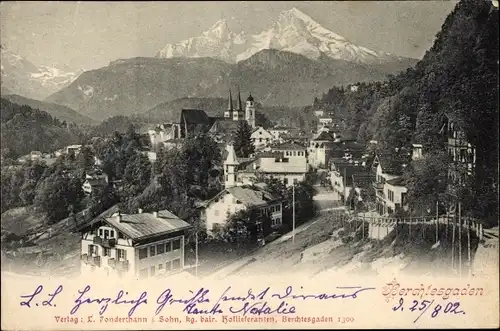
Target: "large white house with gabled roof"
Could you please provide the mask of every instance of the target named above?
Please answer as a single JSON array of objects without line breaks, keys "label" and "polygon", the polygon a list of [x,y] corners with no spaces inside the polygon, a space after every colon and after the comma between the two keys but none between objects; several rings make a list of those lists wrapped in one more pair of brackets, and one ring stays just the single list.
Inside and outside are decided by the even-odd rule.
[{"label": "large white house with gabled roof", "polygon": [[255,210],[258,215],[267,215],[271,220],[271,227],[279,227],[282,223],[282,203],[281,198],[270,193],[264,188],[257,185],[245,185],[241,186],[235,186],[226,188],[213,198],[203,203],[200,209],[200,217],[205,223],[208,235],[215,230],[224,226],[229,218],[234,214],[240,211],[247,210]]},{"label": "large white house with gabled roof", "polygon": [[150,213],[140,211],[136,214],[123,214],[116,212],[109,217],[97,218],[80,229],[82,237],[81,242],[81,274],[92,274],[126,276],[137,276],[144,278],[179,271],[184,268],[184,253],[185,231],[192,226],[167,210]]}]

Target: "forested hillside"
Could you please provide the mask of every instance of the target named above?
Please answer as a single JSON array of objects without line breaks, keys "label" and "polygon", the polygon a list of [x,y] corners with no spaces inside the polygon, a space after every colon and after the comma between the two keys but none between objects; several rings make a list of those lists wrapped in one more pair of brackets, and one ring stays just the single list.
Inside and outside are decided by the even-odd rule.
[{"label": "forested hillside", "polygon": [[2,156],[8,158],[15,158],[26,154],[31,151],[52,152],[68,145],[79,143],[82,139],[82,132],[79,127],[72,123],[68,123],[53,117],[46,112],[25,105],[21,106],[2,98],[1,101],[1,146]]},{"label": "forested hillside", "polygon": [[[497,213],[498,167],[498,10],[488,1],[462,0],[448,16],[436,38],[434,44],[417,65],[396,76],[391,76],[384,82],[358,84],[357,87],[333,88],[314,102],[314,108],[333,110],[347,121],[351,130],[357,133],[360,140],[375,139],[379,141],[380,148],[387,152],[394,152],[394,148],[407,146],[415,142],[424,144],[424,152],[431,156],[435,156],[445,148],[444,139],[438,139],[444,113],[450,115],[464,128],[468,140],[476,149],[476,164],[474,180],[469,191],[465,190],[461,194],[467,211],[478,217],[495,219]],[[433,182],[439,182],[440,177],[427,178]]]}]

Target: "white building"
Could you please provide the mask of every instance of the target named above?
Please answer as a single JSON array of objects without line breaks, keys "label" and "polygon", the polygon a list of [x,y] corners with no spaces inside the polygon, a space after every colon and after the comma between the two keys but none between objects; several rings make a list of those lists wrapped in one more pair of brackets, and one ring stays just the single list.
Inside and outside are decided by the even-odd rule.
[{"label": "white building", "polygon": [[389,215],[398,210],[406,206],[406,199],[407,189],[405,186],[404,181],[402,177],[398,177],[386,181],[384,185],[385,208],[384,213]]},{"label": "white building", "polygon": [[321,131],[314,137],[313,137],[309,144],[308,153],[308,162],[312,167],[317,168],[323,168],[328,166],[328,160],[327,158],[328,152],[334,148],[336,140],[331,133],[325,131]]},{"label": "white building", "polygon": [[178,271],[184,269],[184,253],[185,231],[191,227],[190,225],[167,210],[151,213],[144,213],[140,209],[138,214],[125,214],[115,213],[111,217],[94,219],[91,223],[86,224],[80,231],[82,235],[81,244],[81,270],[82,274],[91,276],[96,275],[138,276],[142,278]]},{"label": "white building", "polygon": [[404,207],[405,203],[405,197],[407,190],[403,182],[401,175],[406,164],[395,156],[381,154],[383,155],[376,155],[372,165],[372,170],[375,174],[375,181],[373,185],[376,192],[377,212],[381,215],[388,215],[396,211],[400,207]]},{"label": "white building", "polygon": [[231,215],[243,210],[255,210],[258,215],[267,214],[271,220],[271,228],[279,227],[282,223],[282,203],[280,197],[274,196],[264,189],[255,185],[250,186],[235,186],[226,188],[213,198],[203,203],[200,215],[206,225],[207,233],[211,234],[211,232],[224,226]]},{"label": "white building", "polygon": [[268,131],[262,127],[258,127],[256,128],[255,128],[251,135],[251,138],[256,150],[262,149],[268,145],[274,140],[274,136]]},{"label": "white building", "polygon": [[148,130],[148,134],[152,147],[154,148],[171,139],[176,139],[180,138],[180,130],[179,126],[174,123],[167,123],[159,125],[156,129],[152,130]]},{"label": "white building", "polygon": [[82,145],[70,145],[65,148],[65,154],[74,153],[75,156],[78,155],[82,147]]},{"label": "white building", "polygon": [[324,110],[316,110],[314,111],[315,115],[315,116],[319,117],[324,116],[324,112],[325,114]]},{"label": "white building", "polygon": [[276,126],[267,130],[273,137],[275,141],[280,141],[281,143],[281,139],[280,136],[284,135],[289,134],[292,129],[287,127],[280,126]]},{"label": "white building", "polygon": [[30,160],[34,161],[37,160],[41,160],[42,156],[42,152],[38,151],[31,151],[29,155]]},{"label": "white building", "polygon": [[290,186],[295,182],[300,182],[304,180],[308,169],[307,159],[302,157],[285,157],[283,152],[264,152],[260,154],[255,158],[249,159],[237,158],[232,145],[227,145],[228,154],[224,164],[225,187],[248,185],[255,183],[256,177],[260,175],[267,177],[272,177],[282,181],[285,185]]},{"label": "white building", "polygon": [[366,171],[362,163],[347,163],[349,162],[341,163],[337,162],[332,164],[332,168],[330,172],[330,181],[334,191],[335,195],[338,199],[342,201],[346,201],[350,194],[350,192],[353,188],[353,175],[362,174],[366,172]]},{"label": "white building", "polygon": [[302,158],[306,159],[306,163],[307,162],[306,155],[306,147],[305,147],[293,142],[285,142],[280,144],[269,147],[272,152],[282,152],[285,157]]}]

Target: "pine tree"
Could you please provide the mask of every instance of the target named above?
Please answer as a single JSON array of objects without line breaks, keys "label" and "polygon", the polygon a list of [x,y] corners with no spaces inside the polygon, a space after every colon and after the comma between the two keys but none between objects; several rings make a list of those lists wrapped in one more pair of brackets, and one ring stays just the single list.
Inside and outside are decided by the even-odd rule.
[{"label": "pine tree", "polygon": [[244,157],[244,158],[248,157],[255,152],[255,147],[251,139],[251,135],[252,133],[251,128],[246,121],[240,121],[236,130],[233,138],[234,146],[235,151],[238,157]]}]

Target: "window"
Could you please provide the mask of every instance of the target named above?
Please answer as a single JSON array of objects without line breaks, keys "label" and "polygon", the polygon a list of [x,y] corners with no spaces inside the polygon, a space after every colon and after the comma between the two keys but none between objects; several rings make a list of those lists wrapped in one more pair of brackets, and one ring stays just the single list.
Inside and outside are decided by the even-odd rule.
[{"label": "window", "polygon": [[150,274],[151,278],[153,276],[155,276],[155,266],[151,266],[150,269]]},{"label": "window", "polygon": [[97,247],[96,245],[89,245],[88,248],[88,253],[91,257],[94,253],[95,254],[97,255],[98,252]]},{"label": "window", "polygon": [[115,236],[114,230],[111,230],[110,233],[110,237],[112,238],[116,237]]},{"label": "window", "polygon": [[109,248],[103,248],[103,256],[110,256],[111,254],[111,249]]},{"label": "window", "polygon": [[173,241],[173,250],[181,249],[180,248],[180,239],[177,239]]},{"label": "window", "polygon": [[149,250],[150,252],[150,256],[152,257],[156,255],[156,246],[152,245],[154,246],[150,246]]},{"label": "window", "polygon": [[141,269],[139,272],[139,277],[142,278],[147,278],[148,276],[148,270],[146,269]]},{"label": "window", "polygon": [[284,178],[283,183],[285,184],[283,185],[288,185],[288,178]]},{"label": "window", "polygon": [[170,252],[172,249],[171,245],[171,241],[169,241],[165,243],[165,252]]},{"label": "window", "polygon": [[104,237],[106,240],[109,236],[109,230],[104,230]]},{"label": "window", "polygon": [[275,205],[275,211],[278,212],[281,210],[281,205],[277,205],[276,207]]},{"label": "window", "polygon": [[160,254],[164,254],[165,250],[165,246],[162,242],[162,244],[158,244],[156,247],[156,251],[158,255]]},{"label": "window", "polygon": [[102,236],[103,234],[103,229],[99,229],[99,236]]},{"label": "window", "polygon": [[147,248],[143,248],[139,249],[139,259],[143,259],[148,257]]},{"label": "window", "polygon": [[126,260],[126,251],[123,249],[117,249],[117,256],[118,260]]},{"label": "window", "polygon": [[176,259],[172,261],[172,269],[179,269],[180,267],[180,259]]},{"label": "window", "polygon": [[159,264],[158,267],[158,269],[159,271],[164,270],[164,265],[163,264]]}]

